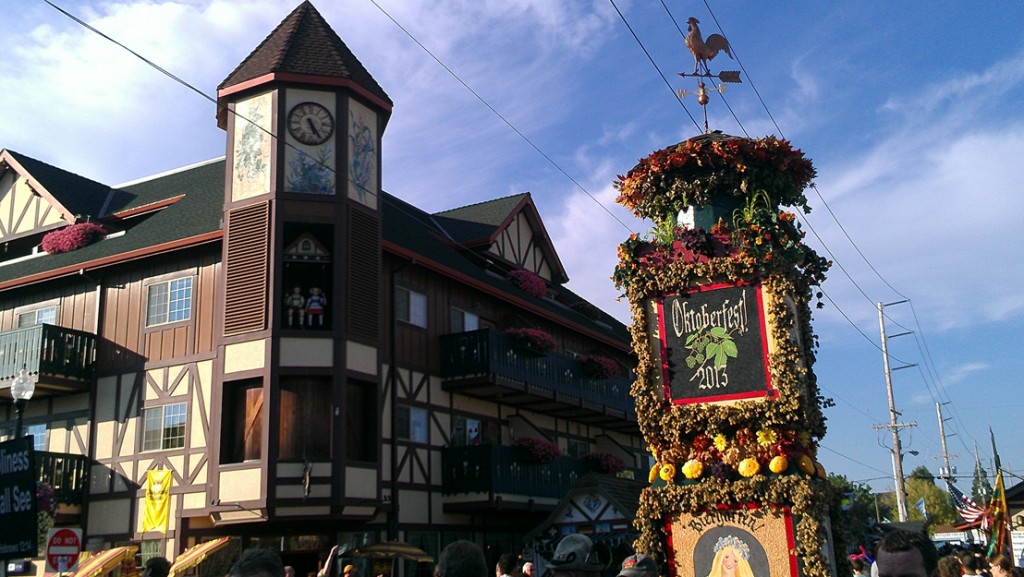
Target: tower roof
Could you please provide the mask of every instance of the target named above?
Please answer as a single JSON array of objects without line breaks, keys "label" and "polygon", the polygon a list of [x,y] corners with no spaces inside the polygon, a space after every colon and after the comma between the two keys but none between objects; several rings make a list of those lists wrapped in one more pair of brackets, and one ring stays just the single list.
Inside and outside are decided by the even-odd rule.
[{"label": "tower roof", "polygon": [[233,87],[256,85],[275,80],[302,82],[344,84],[335,82],[339,79],[350,81],[377,105],[387,111],[391,110],[393,102],[316,9],[309,0],[305,0],[274,29],[228,76],[217,88],[221,96],[232,91]]}]

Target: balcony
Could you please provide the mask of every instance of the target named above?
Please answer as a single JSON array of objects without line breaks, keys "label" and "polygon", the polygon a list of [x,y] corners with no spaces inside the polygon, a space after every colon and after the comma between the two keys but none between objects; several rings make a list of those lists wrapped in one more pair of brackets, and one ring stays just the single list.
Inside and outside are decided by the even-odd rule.
[{"label": "balcony", "polygon": [[445,512],[480,512],[504,509],[530,510],[539,512],[552,511],[586,469],[580,459],[563,456],[549,463],[541,464],[529,464],[518,461],[514,449],[508,446],[489,444],[475,446],[446,448],[442,450],[442,486],[445,497]]},{"label": "balcony", "polygon": [[40,481],[48,483],[53,487],[57,504],[73,508],[82,506],[83,495],[87,494],[86,484],[89,478],[90,462],[87,456],[43,451],[36,451],[35,456],[37,472],[37,477]]},{"label": "balcony", "polygon": [[87,390],[93,379],[96,354],[96,336],[89,333],[46,324],[41,324],[12,330],[0,332],[0,394],[9,397],[10,384],[21,368],[26,368],[29,377],[36,382],[36,395],[55,394]]},{"label": "balcony", "polygon": [[518,348],[515,341],[501,332],[489,328],[440,336],[442,388],[447,391],[502,403],[623,432],[636,433],[638,429],[634,404],[630,394],[630,379],[622,376],[605,379],[588,378],[581,361],[556,354],[538,354]]}]

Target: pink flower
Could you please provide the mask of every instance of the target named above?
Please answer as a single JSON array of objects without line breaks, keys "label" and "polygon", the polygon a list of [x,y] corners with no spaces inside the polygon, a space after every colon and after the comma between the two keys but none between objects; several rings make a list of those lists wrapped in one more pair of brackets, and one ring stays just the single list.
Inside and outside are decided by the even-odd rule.
[{"label": "pink flower", "polygon": [[512,338],[521,340],[527,343],[533,348],[546,352],[554,349],[557,343],[554,337],[550,334],[542,330],[523,327],[511,327],[504,330],[504,333]]},{"label": "pink flower", "polygon": [[508,276],[517,287],[524,292],[537,298],[545,298],[547,291],[547,287],[545,281],[537,275],[524,269],[518,269],[510,272]]},{"label": "pink flower", "polygon": [[50,254],[56,254],[73,251],[88,245],[99,237],[107,234],[107,230],[101,225],[89,222],[70,225],[64,228],[46,233],[41,242],[43,250]]}]

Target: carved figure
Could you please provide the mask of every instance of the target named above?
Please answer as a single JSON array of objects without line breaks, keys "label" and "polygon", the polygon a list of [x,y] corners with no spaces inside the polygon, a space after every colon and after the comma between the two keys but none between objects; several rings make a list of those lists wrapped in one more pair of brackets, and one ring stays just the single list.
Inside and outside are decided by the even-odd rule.
[{"label": "carved figure", "polygon": [[723,51],[732,59],[730,46],[726,38],[718,34],[712,34],[707,39],[703,39],[698,25],[700,21],[691,16],[688,20],[688,33],[685,40],[686,45],[694,56],[695,61],[694,74],[698,73],[699,67],[703,65],[705,74],[709,72],[707,61],[711,60],[717,55],[719,51]]},{"label": "carved figure", "polygon": [[285,299],[284,303],[286,308],[288,327],[292,328],[295,317],[297,317],[299,327],[303,326],[304,311],[306,304],[306,298],[302,295],[302,291],[301,287],[295,286],[292,291]]},{"label": "carved figure", "polygon": [[326,297],[319,288],[315,287],[310,288],[310,294],[306,302],[305,311],[307,318],[308,326],[312,328],[314,324],[314,316],[318,321],[318,325],[323,327],[323,319],[327,303]]}]

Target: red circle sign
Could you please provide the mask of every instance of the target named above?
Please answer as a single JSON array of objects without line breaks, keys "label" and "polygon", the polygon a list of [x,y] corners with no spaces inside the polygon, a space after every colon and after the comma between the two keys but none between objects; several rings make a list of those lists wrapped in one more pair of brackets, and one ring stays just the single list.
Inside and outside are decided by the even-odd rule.
[{"label": "red circle sign", "polygon": [[81,548],[80,537],[76,531],[64,528],[56,530],[50,537],[47,544],[46,556],[48,569],[58,573],[68,572],[78,561]]}]

